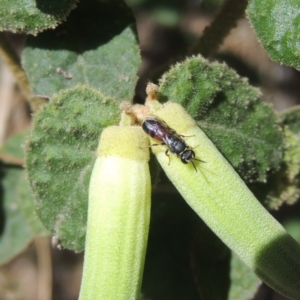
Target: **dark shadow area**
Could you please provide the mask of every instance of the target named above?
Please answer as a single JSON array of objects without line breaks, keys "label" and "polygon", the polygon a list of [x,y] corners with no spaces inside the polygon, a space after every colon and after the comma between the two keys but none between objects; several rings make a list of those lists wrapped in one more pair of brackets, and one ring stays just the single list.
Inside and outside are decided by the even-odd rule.
[{"label": "dark shadow area", "polygon": [[[136,88],[135,103],[144,103],[146,96],[145,90],[149,81],[156,83],[158,83],[159,78],[174,64],[179,61],[181,61],[185,58],[185,54],[188,48],[188,42],[183,33],[179,29],[178,27],[164,27],[156,24],[152,32],[152,38],[155,42],[147,44],[141,40],[141,54],[143,61],[138,73],[139,77]],[[164,101],[159,98],[163,103]]]},{"label": "dark shadow area", "polygon": [[46,14],[53,15],[63,15],[70,10],[71,7],[75,5],[76,1],[74,0],[50,0],[52,1],[46,0],[36,0],[36,7],[42,12]]},{"label": "dark shadow area", "polygon": [[192,262],[194,273],[197,283],[198,289],[202,299],[209,299],[213,300],[220,299],[228,299],[229,292],[231,284],[230,272],[231,264],[231,252],[227,246],[222,242],[206,224],[202,223],[200,229],[195,237],[193,244],[192,258]]},{"label": "dark shadow area", "polygon": [[[47,30],[41,33],[37,37],[29,36],[27,42],[27,46],[29,47],[53,50],[69,50],[79,54],[89,50],[98,48],[100,45],[108,43],[113,37],[121,33],[128,26],[135,23],[131,10],[121,1],[117,3],[109,1],[105,2],[87,1],[81,1],[76,9],[72,11],[67,20],[67,21],[58,26],[55,30]],[[136,33],[133,25],[132,27],[135,33]]]},{"label": "dark shadow area", "polygon": [[52,249],[53,267],[53,295],[52,299],[55,300],[67,299],[70,300],[78,300],[78,296],[80,287],[80,282],[77,278],[81,278],[83,259],[83,253],[76,254],[72,251],[64,249],[62,250]]},{"label": "dark shadow area", "polygon": [[226,299],[230,285],[229,271],[230,263],[230,253],[227,247],[218,239],[189,206],[178,194],[168,193],[154,193],[153,197],[151,213],[151,221],[145,267],[142,288],[142,292],[146,299],[165,300],[192,300],[209,299],[202,296],[212,295],[212,290],[214,294],[222,297],[213,299]]},{"label": "dark shadow area", "polygon": [[[257,256],[255,260],[255,272],[259,277],[263,278],[266,284],[271,283],[269,284],[277,285],[277,290],[279,293],[289,297],[292,299],[300,299],[300,276],[299,278],[300,270],[300,246],[289,234],[283,234],[272,241],[263,248]],[[282,278],[279,287],[278,285],[278,281],[274,278]]]},{"label": "dark shadow area", "polygon": [[133,0],[126,0],[127,3],[135,9],[142,9],[148,11],[153,11],[153,14],[158,11],[162,10],[167,11],[173,11],[179,13],[180,9],[184,9],[186,5],[184,0],[176,0],[178,1],[170,0],[163,0],[165,1],[157,0],[141,0],[137,1]]},{"label": "dark shadow area", "polygon": [[266,284],[262,283],[259,288],[257,292],[252,300],[287,300],[289,299],[279,294],[268,286]]},{"label": "dark shadow area", "polygon": [[271,211],[272,215],[281,223],[282,223],[290,219],[299,219],[300,221],[300,201],[298,200],[295,204],[291,205],[286,204],[281,206],[280,209],[280,210]]},{"label": "dark shadow area", "polygon": [[191,266],[190,259],[191,245],[195,235],[199,228],[201,221],[199,218],[178,194],[166,193],[154,193],[153,198],[151,212],[150,228],[146,258],[142,288],[142,292],[147,299],[164,300],[182,300],[186,299],[193,300],[198,300],[200,299],[194,279],[193,271]]}]

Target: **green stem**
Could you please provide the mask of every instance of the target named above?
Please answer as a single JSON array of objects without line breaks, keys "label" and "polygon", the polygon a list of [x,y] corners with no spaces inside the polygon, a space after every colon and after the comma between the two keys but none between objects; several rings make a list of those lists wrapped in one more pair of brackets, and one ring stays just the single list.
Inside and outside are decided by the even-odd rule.
[{"label": "green stem", "polygon": [[223,41],[230,31],[237,25],[237,21],[243,17],[244,17],[245,12],[248,2],[247,0],[225,0],[220,10],[210,25],[205,28],[202,35],[199,39],[197,43],[191,48],[189,55],[198,54],[200,53],[203,57],[208,58],[212,57],[218,50],[219,46],[223,43]]}]

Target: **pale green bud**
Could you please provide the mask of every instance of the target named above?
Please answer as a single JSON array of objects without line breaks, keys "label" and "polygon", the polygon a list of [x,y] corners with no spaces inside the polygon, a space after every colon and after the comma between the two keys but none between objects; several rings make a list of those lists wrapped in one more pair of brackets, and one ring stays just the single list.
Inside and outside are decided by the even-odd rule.
[{"label": "pale green bud", "polygon": [[[193,161],[197,169],[197,173],[192,164],[183,164],[175,154],[170,153],[170,159],[165,155],[166,145],[152,147],[153,152],[167,175],[177,189],[192,208],[223,241],[230,249],[234,251],[245,264],[249,267],[267,284],[275,290],[291,299],[300,299],[300,246],[270,214],[266,211],[232,167],[196,123],[180,105],[171,102],[161,105],[157,109],[157,101],[152,101],[147,104],[152,109],[151,113],[159,117],[163,120],[180,135],[182,135],[187,145],[193,149],[197,158],[206,162]],[[155,139],[150,138],[150,144],[158,143]]]},{"label": "pale green bud", "polygon": [[80,300],[101,300],[105,299],[114,300],[131,300],[139,298],[148,235],[150,211],[151,183],[148,164],[149,156],[149,149],[141,149],[148,144],[147,139],[141,128],[132,126],[113,126],[105,129],[102,133],[97,153],[97,157],[90,181],[87,230],[82,284],[80,294]]}]

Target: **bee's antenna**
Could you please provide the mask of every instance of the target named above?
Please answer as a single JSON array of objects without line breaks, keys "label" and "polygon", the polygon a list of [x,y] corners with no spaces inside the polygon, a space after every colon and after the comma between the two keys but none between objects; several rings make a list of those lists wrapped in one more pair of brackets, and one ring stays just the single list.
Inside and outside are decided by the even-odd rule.
[{"label": "bee's antenna", "polygon": [[197,169],[195,165],[191,159],[191,163],[192,163],[195,170],[197,173]]},{"label": "bee's antenna", "polygon": [[207,162],[196,158],[193,159],[201,162],[205,163]]}]

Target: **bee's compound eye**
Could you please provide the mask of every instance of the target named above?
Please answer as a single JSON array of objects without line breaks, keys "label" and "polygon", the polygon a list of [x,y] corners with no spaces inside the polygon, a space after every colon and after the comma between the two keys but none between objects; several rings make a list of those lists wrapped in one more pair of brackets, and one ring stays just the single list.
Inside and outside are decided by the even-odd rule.
[{"label": "bee's compound eye", "polygon": [[189,162],[183,157],[181,157],[181,159],[182,163],[187,164]]},{"label": "bee's compound eye", "polygon": [[181,161],[186,164],[188,163],[195,158],[195,154],[194,151],[190,150],[187,150],[183,152],[181,156]]}]

